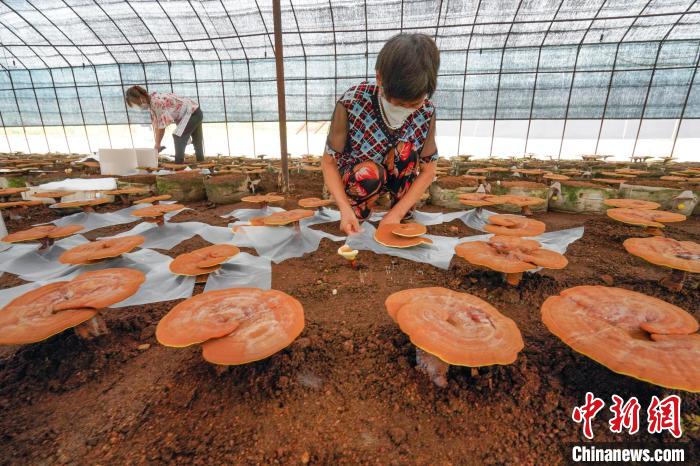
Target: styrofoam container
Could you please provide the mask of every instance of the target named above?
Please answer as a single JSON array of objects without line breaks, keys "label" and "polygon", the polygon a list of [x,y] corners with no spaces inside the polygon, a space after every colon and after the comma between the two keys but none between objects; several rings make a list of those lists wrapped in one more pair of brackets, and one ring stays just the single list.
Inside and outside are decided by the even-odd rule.
[{"label": "styrofoam container", "polygon": [[154,148],[137,148],[135,149],[137,160],[137,166],[141,168],[157,168],[158,164],[158,156]]},{"label": "styrofoam container", "polygon": [[135,172],[138,166],[137,154],[135,149],[99,149],[99,161],[101,174],[106,175],[127,175]]}]

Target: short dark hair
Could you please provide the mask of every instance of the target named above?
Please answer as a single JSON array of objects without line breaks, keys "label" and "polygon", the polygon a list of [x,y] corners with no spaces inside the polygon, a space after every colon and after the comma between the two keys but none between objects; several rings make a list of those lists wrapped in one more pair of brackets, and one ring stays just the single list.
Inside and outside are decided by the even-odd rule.
[{"label": "short dark hair", "polygon": [[126,101],[129,107],[139,104],[142,97],[150,104],[150,97],[147,91],[143,87],[139,86],[132,86],[126,90],[125,97]]},{"label": "short dark hair", "polygon": [[437,76],[440,62],[439,51],[433,39],[424,34],[415,33],[411,34],[398,34],[389,39],[384,45],[378,55],[375,68],[381,79],[384,93],[387,97],[408,101],[414,101],[426,95],[430,98],[436,90],[437,82]]}]

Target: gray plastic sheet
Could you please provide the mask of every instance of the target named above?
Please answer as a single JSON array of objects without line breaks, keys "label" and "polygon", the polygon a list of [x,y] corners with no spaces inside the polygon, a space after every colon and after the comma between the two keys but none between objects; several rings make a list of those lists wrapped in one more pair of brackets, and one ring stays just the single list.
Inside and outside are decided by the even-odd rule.
[{"label": "gray plastic sheet", "polygon": [[[76,224],[84,226],[83,233],[104,227],[131,223],[140,221],[141,219],[132,215],[133,211],[150,206],[153,204],[144,203],[144,204],[133,205],[123,209],[114,212],[104,213],[92,213],[81,212],[66,216],[50,222],[58,226],[63,226],[69,224]],[[167,221],[187,208],[168,213],[164,216]]]},{"label": "gray plastic sheet", "polygon": [[278,264],[286,259],[303,256],[318,249],[321,239],[325,238],[335,241],[342,241],[345,237],[333,235],[322,231],[312,229],[306,226],[300,225],[298,229],[294,227],[240,226],[234,235],[233,244],[240,247],[250,247],[255,249],[259,256],[266,257]]},{"label": "gray plastic sheet", "polygon": [[198,235],[207,241],[214,244],[223,243],[230,243],[233,239],[233,233],[230,228],[213,226],[200,222],[186,222],[172,223],[166,222],[160,226],[147,222],[142,222],[131,229],[127,231],[110,237],[110,238],[134,235],[140,235],[144,237],[145,241],[141,247],[146,248],[169,250],[184,241]]},{"label": "gray plastic sheet", "polygon": [[303,226],[310,226],[320,224],[333,222],[340,221],[341,216],[339,211],[324,207],[320,207],[322,208],[316,209],[314,216],[303,219],[299,222]]},{"label": "gray plastic sheet", "polygon": [[251,287],[265,289],[270,289],[272,281],[272,272],[270,259],[241,252],[223,264],[220,269],[209,275],[204,291],[219,290],[219,289]]},{"label": "gray plastic sheet", "polygon": [[271,215],[272,213],[284,211],[285,209],[268,205],[262,209],[238,209],[231,212],[221,216],[224,218],[235,218],[241,221],[247,221],[252,218],[266,216]]},{"label": "gray plastic sheet", "polygon": [[89,241],[81,235],[74,235],[56,242],[53,246],[44,250],[39,250],[39,243],[13,244],[11,248],[0,253],[0,270],[16,275],[26,281],[41,281],[64,275],[71,266],[57,262],[60,255],[67,250]]},{"label": "gray plastic sheet", "polygon": [[456,219],[461,220],[464,224],[473,229],[480,231],[485,231],[484,227],[487,223],[488,218],[497,213],[484,209],[479,210],[477,209],[470,209],[470,210],[445,213],[443,215],[443,222],[450,222]]}]

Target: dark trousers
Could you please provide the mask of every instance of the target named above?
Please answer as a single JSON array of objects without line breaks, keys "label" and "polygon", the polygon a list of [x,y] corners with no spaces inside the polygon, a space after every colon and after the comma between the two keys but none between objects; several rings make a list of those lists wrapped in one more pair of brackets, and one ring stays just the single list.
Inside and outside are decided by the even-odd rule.
[{"label": "dark trousers", "polygon": [[199,107],[195,112],[192,113],[188,122],[181,136],[173,135],[175,151],[175,163],[184,163],[185,149],[191,135],[193,143],[197,161],[204,161],[203,140],[203,133],[202,129],[203,113]]}]

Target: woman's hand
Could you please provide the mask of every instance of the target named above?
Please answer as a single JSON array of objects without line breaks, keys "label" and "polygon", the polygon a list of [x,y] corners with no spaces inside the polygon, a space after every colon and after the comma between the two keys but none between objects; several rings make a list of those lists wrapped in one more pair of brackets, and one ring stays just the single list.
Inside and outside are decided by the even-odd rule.
[{"label": "woman's hand", "polygon": [[379,225],[380,226],[392,224],[396,224],[401,223],[402,218],[403,220],[403,215],[399,215],[395,212],[393,210],[389,210],[384,216],[380,222]]},{"label": "woman's hand", "polygon": [[358,220],[352,208],[341,209],[340,230],[349,235],[356,234],[361,232],[361,228]]}]

